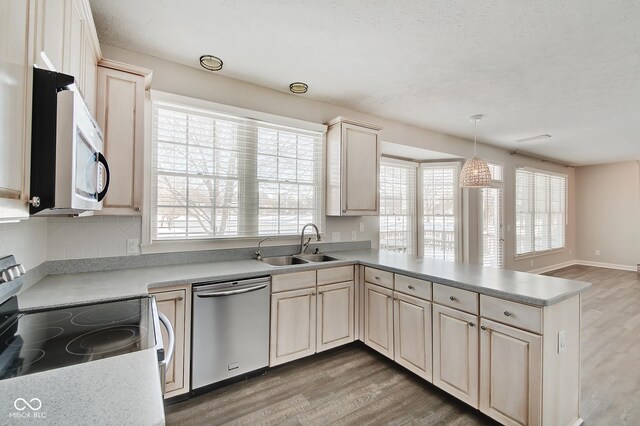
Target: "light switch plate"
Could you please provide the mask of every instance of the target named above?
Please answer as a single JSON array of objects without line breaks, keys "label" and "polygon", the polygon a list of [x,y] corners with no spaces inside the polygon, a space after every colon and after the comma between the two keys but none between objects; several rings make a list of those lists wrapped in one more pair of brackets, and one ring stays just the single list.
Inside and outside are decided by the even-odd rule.
[{"label": "light switch plate", "polygon": [[563,330],[558,333],[558,353],[563,353],[566,348],[566,340],[565,331]]},{"label": "light switch plate", "polygon": [[365,229],[364,224],[365,223],[361,222],[359,224],[359,232],[364,232]]},{"label": "light switch plate", "polygon": [[356,231],[352,231],[351,234],[351,239],[352,241],[356,241],[357,239],[357,233]]}]

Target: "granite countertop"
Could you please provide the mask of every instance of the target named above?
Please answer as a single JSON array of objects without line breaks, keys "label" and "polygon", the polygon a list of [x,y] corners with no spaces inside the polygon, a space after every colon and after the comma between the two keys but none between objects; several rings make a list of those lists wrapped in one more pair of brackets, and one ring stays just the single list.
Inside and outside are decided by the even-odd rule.
[{"label": "granite countertop", "polygon": [[[368,249],[328,253],[340,259],[332,262],[273,267],[252,259],[231,260],[200,263],[154,266],[96,272],[71,273],[47,276],[18,296],[18,304],[21,311],[119,299],[147,295],[149,288],[214,281],[231,280],[355,264],[360,264],[510,300],[540,306],[547,306],[561,301],[588,289],[589,283],[499,269],[441,261],[382,251]],[[40,398],[43,405],[42,412],[47,412],[47,423],[106,423],[131,423],[164,424],[164,411],[155,350],[145,350],[134,353],[0,381],[0,407],[11,414],[15,398]]]}]

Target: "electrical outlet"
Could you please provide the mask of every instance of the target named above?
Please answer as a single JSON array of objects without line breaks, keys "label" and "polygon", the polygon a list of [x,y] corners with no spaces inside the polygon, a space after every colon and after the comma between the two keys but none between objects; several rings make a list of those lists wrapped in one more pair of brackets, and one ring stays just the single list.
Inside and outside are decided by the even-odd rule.
[{"label": "electrical outlet", "polygon": [[364,224],[365,223],[361,222],[359,224],[359,232],[364,232],[365,229]]},{"label": "electrical outlet", "polygon": [[126,253],[129,254],[138,254],[139,252],[139,240],[137,239],[127,239]]},{"label": "electrical outlet", "polygon": [[566,348],[566,340],[565,331],[563,330],[559,332],[558,333],[558,353],[563,353]]},{"label": "electrical outlet", "polygon": [[595,255],[598,256],[600,255],[600,250],[595,250]]},{"label": "electrical outlet", "polygon": [[331,236],[332,242],[339,242],[341,241],[341,237],[340,232],[332,232]]},{"label": "electrical outlet", "polygon": [[530,262],[530,266],[534,266],[534,262],[532,259]]},{"label": "electrical outlet", "polygon": [[351,234],[351,239],[352,241],[356,241],[357,239],[357,233],[356,231],[352,231]]}]

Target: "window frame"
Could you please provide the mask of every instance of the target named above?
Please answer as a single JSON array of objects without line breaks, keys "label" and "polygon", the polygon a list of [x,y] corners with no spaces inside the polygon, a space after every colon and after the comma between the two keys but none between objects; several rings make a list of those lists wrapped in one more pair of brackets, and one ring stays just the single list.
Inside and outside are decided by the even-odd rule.
[{"label": "window frame", "polygon": [[[322,124],[226,105],[200,99],[151,89],[150,94],[145,101],[148,106],[145,110],[145,128],[149,130],[145,132],[144,143],[144,202],[142,210],[142,230],[141,253],[149,253],[168,252],[178,250],[190,250],[209,249],[213,246],[230,247],[246,247],[268,236],[274,240],[289,241],[299,240],[299,235],[294,234],[225,236],[200,238],[164,239],[153,239],[153,203],[152,187],[155,176],[153,169],[153,149],[154,137],[153,118],[154,102],[164,102],[182,105],[188,108],[193,108],[255,121],[278,126],[283,126],[301,130],[321,133],[321,173],[319,179],[320,187],[324,186],[325,176],[325,152],[327,126]],[[325,225],[325,208],[323,194],[320,198],[320,215],[318,223],[322,236]],[[255,184],[257,185],[259,179],[256,175]]]},{"label": "window frame", "polygon": [[[506,168],[504,163],[496,161],[488,161],[488,165],[499,166],[502,174],[501,179],[494,179],[492,175],[491,186],[487,189],[496,189],[502,191],[501,195],[502,203],[500,207],[501,238],[502,240],[502,256],[500,269],[505,269],[506,247],[505,216],[505,204],[506,199],[505,190],[505,176]],[[479,235],[478,240],[479,263],[484,266],[484,239],[483,229],[484,225],[483,221],[484,213],[484,188],[481,188],[478,192],[478,231]]]},{"label": "window frame", "polygon": [[[516,166],[513,177],[514,188],[513,197],[513,228],[514,260],[520,260],[538,257],[552,254],[565,252],[567,249],[567,227],[570,225],[568,220],[569,214],[569,175],[567,174],[541,169],[525,166]],[[534,251],[518,254],[517,211],[517,174],[519,170],[546,175],[564,178],[566,186],[565,187],[564,214],[564,246],[541,250],[535,250],[535,228],[532,235]],[[535,210],[532,222],[535,227]]]}]

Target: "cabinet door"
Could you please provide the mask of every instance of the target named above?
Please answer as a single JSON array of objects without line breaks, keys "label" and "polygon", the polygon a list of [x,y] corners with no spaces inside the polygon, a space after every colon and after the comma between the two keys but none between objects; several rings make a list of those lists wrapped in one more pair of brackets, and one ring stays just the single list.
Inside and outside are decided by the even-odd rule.
[{"label": "cabinet door", "polygon": [[394,297],[394,361],[428,381],[432,381],[432,369],[431,302],[395,292]]},{"label": "cabinet door", "polygon": [[434,304],[433,309],[433,383],[437,386],[473,407],[478,409],[478,351],[478,318],[474,315],[469,314],[449,308]]},{"label": "cabinet door", "polygon": [[132,214],[137,215],[141,214],[143,185],[144,111],[145,81],[143,76],[103,67],[98,67],[97,120],[104,134],[104,151],[111,170],[111,181],[110,188],[104,201],[102,214],[110,214],[121,215]]},{"label": "cabinet door", "polygon": [[33,60],[35,64],[42,68],[62,72],[64,68],[65,26],[65,7],[69,0],[36,0],[36,27],[34,33],[35,37],[34,44],[34,55]]},{"label": "cabinet door", "polygon": [[487,415],[505,425],[541,425],[542,356],[542,337],[534,334],[488,320],[482,318],[481,322],[480,363],[480,410]]},{"label": "cabinet door", "polygon": [[378,132],[355,125],[344,123],[342,127],[343,149],[343,204],[343,215],[377,215],[379,210],[379,149]]},{"label": "cabinet door", "polygon": [[84,87],[83,64],[83,57],[84,23],[80,0],[68,0],[65,24],[65,65],[62,71],[73,76],[76,78],[76,85],[82,92]]},{"label": "cabinet door", "polygon": [[2,1],[0,5],[0,38],[2,46],[0,52],[0,219],[28,218],[27,204],[20,200],[22,195],[25,170],[24,165],[24,157],[30,133],[28,129],[29,124],[28,97],[31,87],[28,47],[30,16],[30,1]]},{"label": "cabinet door", "polygon": [[83,42],[83,67],[84,85],[83,89],[84,99],[92,115],[95,116],[96,112],[97,77],[97,58],[89,32],[85,31]]},{"label": "cabinet door", "polygon": [[319,352],[345,344],[349,343],[354,341],[354,281],[350,281],[335,284],[319,286],[318,291],[317,316],[317,352]]},{"label": "cabinet door", "polygon": [[270,366],[274,366],[311,355],[316,352],[316,288],[305,289],[272,294],[271,299],[271,324],[270,347]]},{"label": "cabinet door", "polygon": [[[190,288],[186,288],[167,291],[151,292],[155,296],[158,308],[169,320],[173,327],[175,335],[175,350],[173,359],[167,370],[165,381],[166,385],[165,390],[165,399],[188,392],[189,391],[190,339]],[[165,348],[165,354],[167,350],[168,336],[164,327],[161,327],[162,331],[162,337]]]},{"label": "cabinet door", "polygon": [[386,288],[368,283],[365,283],[365,327],[364,331],[365,335],[364,343],[371,348],[392,359],[394,355],[393,322],[393,291]]}]

